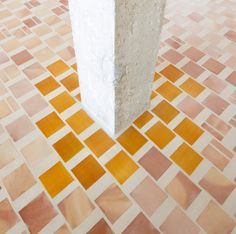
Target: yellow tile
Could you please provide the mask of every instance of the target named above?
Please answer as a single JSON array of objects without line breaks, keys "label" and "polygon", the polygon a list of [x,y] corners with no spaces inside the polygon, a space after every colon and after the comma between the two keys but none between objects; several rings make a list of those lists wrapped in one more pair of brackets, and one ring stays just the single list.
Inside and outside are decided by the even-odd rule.
[{"label": "yellow tile", "polygon": [[152,90],[151,97],[150,96],[151,100],[154,99],[157,95],[157,93],[156,93],[153,91]]},{"label": "yellow tile", "polygon": [[171,155],[171,159],[184,170],[187,174],[191,175],[192,173],[197,167],[203,159],[202,157],[186,144],[184,143]]},{"label": "yellow tile", "polygon": [[52,198],[54,197],[70,184],[73,180],[73,179],[61,162],[58,162],[52,167],[39,177],[40,180]]},{"label": "yellow tile", "polygon": [[159,73],[155,72],[154,77],[154,81],[158,80],[161,76]]},{"label": "yellow tile", "polygon": [[51,105],[60,113],[64,111],[76,103],[74,99],[66,92],[64,92],[62,93],[50,100]]},{"label": "yellow tile", "polygon": [[164,125],[160,122],[157,122],[156,124],[149,129],[146,133],[147,136],[161,149],[162,149],[171,141],[175,138],[175,134]]},{"label": "yellow tile", "polygon": [[65,162],[69,161],[69,160],[84,148],[84,147],[82,144],[71,131],[70,133],[69,133],[54,144],[53,145],[54,148],[60,156]]},{"label": "yellow tile", "polygon": [[180,86],[184,91],[193,97],[197,97],[205,88],[197,82],[191,78],[188,79],[181,85]]},{"label": "yellow tile", "polygon": [[105,174],[105,171],[101,166],[96,160],[93,156],[90,155],[83,160],[75,167],[72,170],[72,171],[76,177],[83,186],[86,190],[87,189],[92,186],[95,182]]},{"label": "yellow tile", "polygon": [[168,123],[176,117],[179,113],[179,111],[170,104],[167,101],[163,100],[151,111],[155,114],[166,123]]},{"label": "yellow tile", "polygon": [[53,78],[51,77],[49,77],[41,81],[35,85],[38,89],[44,96],[48,94],[56,89],[60,87],[60,86],[57,81]]},{"label": "yellow tile", "polygon": [[132,155],[136,153],[147,141],[147,139],[133,127],[131,126],[122,134],[117,138],[117,141]]},{"label": "yellow tile", "polygon": [[84,141],[85,143],[97,157],[99,157],[101,156],[115,144],[115,142],[102,130],[100,129],[97,131],[89,137]]},{"label": "yellow tile", "polygon": [[79,87],[79,81],[78,77],[76,73],[72,73],[72,74],[61,80],[61,82],[65,87],[67,90],[71,92],[72,91]]},{"label": "yellow tile", "polygon": [[134,124],[139,128],[141,128],[149,122],[153,117],[153,115],[149,112],[147,111],[145,112],[138,118],[134,121]]},{"label": "yellow tile", "polygon": [[55,112],[53,112],[51,113],[42,119],[37,122],[36,124],[46,137],[49,137],[62,128],[63,128],[65,124],[63,122]]},{"label": "yellow tile", "polygon": [[76,63],[70,66],[73,68],[76,72],[77,70],[77,64]]},{"label": "yellow tile", "polygon": [[173,65],[171,64],[169,65],[160,72],[160,73],[168,79],[173,82],[177,81],[184,73]]},{"label": "yellow tile", "polygon": [[194,142],[202,135],[204,131],[200,128],[194,123],[190,120],[186,118],[174,129],[174,131],[190,144],[196,143]]},{"label": "yellow tile", "polygon": [[78,134],[82,133],[83,131],[93,124],[93,122],[91,118],[81,109],[81,110],[77,112],[70,117],[66,120],[67,122],[74,131]]},{"label": "yellow tile", "polygon": [[169,101],[170,101],[174,100],[177,96],[181,94],[181,90],[179,89],[168,81],[166,82],[159,87],[156,91]]},{"label": "yellow tile", "polygon": [[60,75],[66,71],[70,69],[69,68],[62,60],[59,60],[55,62],[54,63],[49,65],[47,68],[55,77]]},{"label": "yellow tile", "polygon": [[107,169],[108,169],[113,176],[118,180],[120,184],[122,184],[139,168],[137,165],[125,152],[121,151],[106,164]]}]

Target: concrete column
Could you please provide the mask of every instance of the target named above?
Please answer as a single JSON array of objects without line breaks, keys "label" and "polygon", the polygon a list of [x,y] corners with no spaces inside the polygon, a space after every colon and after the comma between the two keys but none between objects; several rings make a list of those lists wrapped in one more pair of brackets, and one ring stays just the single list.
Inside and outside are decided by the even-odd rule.
[{"label": "concrete column", "polygon": [[72,28],[79,75],[82,104],[84,108],[94,120],[100,124],[111,136],[114,136],[130,124],[145,111],[148,109],[150,102],[151,89],[157,58],[163,15],[165,4],[165,0],[69,0]]}]

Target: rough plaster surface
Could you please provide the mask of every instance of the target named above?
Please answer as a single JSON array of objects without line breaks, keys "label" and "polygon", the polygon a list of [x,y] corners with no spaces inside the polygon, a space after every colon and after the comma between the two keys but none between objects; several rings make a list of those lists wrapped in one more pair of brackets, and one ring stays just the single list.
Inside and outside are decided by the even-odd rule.
[{"label": "rough plaster surface", "polygon": [[122,130],[130,124],[149,107],[151,88],[155,67],[159,45],[163,14],[165,6],[165,0],[73,0],[69,0],[72,27],[79,74],[82,103],[84,107],[101,126],[113,136]]}]

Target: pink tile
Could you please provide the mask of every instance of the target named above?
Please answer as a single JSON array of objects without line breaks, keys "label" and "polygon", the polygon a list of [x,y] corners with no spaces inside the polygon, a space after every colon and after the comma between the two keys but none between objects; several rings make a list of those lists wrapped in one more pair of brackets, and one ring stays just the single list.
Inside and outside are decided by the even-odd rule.
[{"label": "pink tile", "polygon": [[29,120],[27,116],[21,116],[21,117],[15,120],[11,123],[6,126],[6,129],[11,136],[14,141],[20,140],[20,139],[28,134],[34,130],[34,127],[30,120]]},{"label": "pink tile", "polygon": [[183,52],[184,55],[188,57],[195,62],[196,62],[202,58],[204,55],[205,57],[205,54],[199,50],[194,47],[190,47],[190,48]]},{"label": "pink tile", "polygon": [[24,50],[11,57],[14,62],[18,65],[20,65],[32,59],[33,58],[31,54],[26,50]]},{"label": "pink tile", "polygon": [[30,18],[23,21],[23,23],[27,26],[31,28],[32,27],[36,25],[36,23]]},{"label": "pink tile", "polygon": [[225,66],[226,65],[233,69],[234,70],[236,70],[236,56],[232,56],[225,62]]},{"label": "pink tile", "polygon": [[213,128],[206,123],[203,123],[201,126],[211,134],[217,139],[220,141],[223,139],[223,136]]},{"label": "pink tile", "polygon": [[213,75],[209,76],[203,83],[205,85],[210,89],[214,91],[219,94],[226,88],[227,84],[222,80],[218,78]]},{"label": "pink tile", "polygon": [[226,214],[224,210],[223,210],[216,204],[212,201],[210,201],[210,202],[200,215],[197,220],[198,224],[209,234],[230,234],[235,226],[235,222],[231,217]]},{"label": "pink tile", "polygon": [[204,41],[204,40],[195,34],[191,33],[193,34],[190,34],[186,39],[185,37],[186,42],[196,47],[200,46]]},{"label": "pink tile", "polygon": [[172,49],[171,49],[169,50],[162,55],[162,57],[169,61],[170,62],[174,64],[178,63],[180,61],[185,57],[176,51]]},{"label": "pink tile", "polygon": [[164,42],[173,48],[176,49],[178,49],[181,45],[177,42],[171,38],[169,38]]},{"label": "pink tile", "polygon": [[225,34],[225,36],[226,38],[236,43],[236,32],[231,30],[229,31]]},{"label": "pink tile", "polygon": [[54,218],[57,214],[57,213],[53,206],[45,194],[46,193],[42,193],[39,195],[28,204],[22,209],[19,212],[23,220],[27,226],[31,234],[32,233],[37,233]]},{"label": "pink tile", "polygon": [[22,105],[23,107],[30,117],[36,114],[44,109],[48,106],[47,102],[39,95],[37,94],[26,101],[22,103]]},{"label": "pink tile", "polygon": [[214,112],[219,115],[223,113],[225,109],[229,106],[229,103],[227,102],[219,96],[215,94],[211,93],[203,102],[204,105]]},{"label": "pink tile", "polygon": [[0,65],[5,63],[9,61],[9,59],[4,52],[0,51]]},{"label": "pink tile", "polygon": [[23,70],[23,71],[30,80],[31,80],[37,77],[46,72],[46,71],[39,63],[35,63],[29,66],[24,69]]},{"label": "pink tile", "polygon": [[94,209],[95,208],[94,206],[89,199],[84,191],[80,187],[76,189],[58,204],[58,206],[63,215],[73,230],[75,228],[85,220],[91,213]]},{"label": "pink tile", "polygon": [[32,85],[25,79],[24,79],[14,84],[9,87],[12,92],[16,98],[18,98],[33,90],[34,89]]},{"label": "pink tile", "polygon": [[102,219],[92,227],[87,233],[88,234],[114,234],[114,233],[104,219]]},{"label": "pink tile", "polygon": [[12,111],[10,107],[6,101],[7,100],[0,100],[0,119],[1,119],[6,117],[12,113]]},{"label": "pink tile", "polygon": [[225,65],[221,64],[221,63],[214,59],[211,58],[207,60],[203,65],[203,67],[204,67],[210,71],[216,74],[219,74],[225,67]]},{"label": "pink tile", "polygon": [[139,213],[135,218],[122,233],[123,234],[160,234],[160,233],[146,217],[141,213]]},{"label": "pink tile", "polygon": [[156,184],[148,177],[146,177],[131,193],[131,195],[134,199],[149,217],[160,207],[162,203],[166,200],[167,196],[160,188],[157,184]]},{"label": "pink tile", "polygon": [[196,12],[194,12],[189,15],[188,16],[188,17],[198,23],[199,22],[203,20],[204,18],[204,17]]},{"label": "pink tile", "polygon": [[235,86],[236,86],[236,71],[234,71],[226,78],[226,82],[227,81],[231,84]]},{"label": "pink tile", "polygon": [[68,61],[73,58],[75,57],[75,53],[73,48],[69,46],[69,47],[66,48],[58,52],[59,55],[63,60]]},{"label": "pink tile", "polygon": [[142,165],[147,172],[156,180],[158,180],[172,164],[168,158],[166,157],[159,151],[154,147],[152,147],[139,161],[140,165]]},{"label": "pink tile", "polygon": [[54,234],[71,234],[71,233],[67,226],[65,224],[61,226]]},{"label": "pink tile", "polygon": [[194,78],[196,78],[202,74],[205,70],[201,67],[195,63],[191,61],[189,62],[185,65],[182,68],[182,70],[186,72],[186,73]]},{"label": "pink tile", "polygon": [[8,91],[7,90],[1,81],[0,82],[0,95],[3,95],[7,93]]},{"label": "pink tile", "polygon": [[221,204],[223,204],[228,197],[235,188],[235,184],[232,182],[222,174],[216,169],[215,168],[211,168],[204,176],[199,183],[206,191],[210,194]]},{"label": "pink tile", "polygon": [[164,222],[160,227],[160,229],[163,233],[168,234],[196,234],[200,232],[200,230],[188,217],[180,208],[176,207],[170,214]]},{"label": "pink tile", "polygon": [[6,189],[12,200],[14,200],[17,198],[33,186],[36,182],[33,176],[30,171],[26,165],[27,164],[24,164],[22,165],[14,170],[14,171],[4,178],[3,179],[3,183]]},{"label": "pink tile", "polygon": [[123,192],[116,184],[111,184],[96,200],[96,202],[106,216],[112,224],[116,222],[116,221],[124,212],[130,208],[132,204],[131,202],[126,196]]}]

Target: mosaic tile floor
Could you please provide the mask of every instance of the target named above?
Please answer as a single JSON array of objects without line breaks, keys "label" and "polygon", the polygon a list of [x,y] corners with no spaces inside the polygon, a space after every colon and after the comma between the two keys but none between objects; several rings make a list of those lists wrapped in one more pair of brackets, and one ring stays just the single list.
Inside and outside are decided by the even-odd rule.
[{"label": "mosaic tile floor", "polygon": [[111,233],[138,234],[152,234],[156,233],[181,234],[209,233],[214,234],[236,233],[236,102],[236,2],[232,0],[168,0],[166,12],[159,59],[154,79],[151,108],[140,117],[122,134],[116,139],[112,139],[81,109],[79,85],[72,40],[67,0],[29,0],[0,0],[0,172],[1,183],[0,198],[0,233],[17,234],[29,233],[60,234],[72,233],[105,234]]}]

